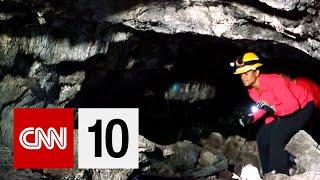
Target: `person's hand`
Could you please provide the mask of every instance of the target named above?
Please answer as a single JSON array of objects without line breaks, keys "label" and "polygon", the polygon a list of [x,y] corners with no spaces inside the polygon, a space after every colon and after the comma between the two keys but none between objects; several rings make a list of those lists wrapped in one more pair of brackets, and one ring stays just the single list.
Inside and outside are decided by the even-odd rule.
[{"label": "person's hand", "polygon": [[274,107],[273,107],[267,103],[263,101],[260,101],[256,103],[256,105],[259,109],[263,109],[264,110],[268,113],[273,114],[275,113],[275,111]]},{"label": "person's hand", "polygon": [[253,118],[252,114],[242,114],[239,118],[239,122],[242,127],[244,127],[250,124],[251,124]]}]

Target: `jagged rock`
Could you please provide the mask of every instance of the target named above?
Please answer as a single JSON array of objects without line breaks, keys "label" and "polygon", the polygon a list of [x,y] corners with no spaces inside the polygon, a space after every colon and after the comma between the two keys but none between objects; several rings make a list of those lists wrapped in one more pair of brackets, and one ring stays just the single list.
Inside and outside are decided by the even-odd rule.
[{"label": "jagged rock", "polygon": [[92,175],[90,174],[90,170],[86,170],[72,169],[43,169],[43,172],[51,177],[55,178],[56,179],[60,179],[71,180],[75,179],[80,180],[84,180],[89,179]]},{"label": "jagged rock", "polygon": [[0,91],[1,107],[3,104],[7,104],[15,101],[19,99],[28,89],[28,88],[26,80],[20,77],[14,77],[10,75],[8,75],[4,77],[4,78],[0,83]]},{"label": "jagged rock", "polygon": [[6,106],[3,110],[1,115],[0,128],[0,133],[1,137],[0,146],[5,147],[9,147],[12,151],[13,149],[13,123],[12,118],[13,120],[13,114],[12,110],[14,106],[13,104]]},{"label": "jagged rock", "polygon": [[295,134],[287,144],[285,148],[288,152],[296,157],[299,157],[304,155],[306,150],[307,150],[313,147],[317,147],[317,142],[314,140],[312,138],[309,134],[302,130],[301,130]]},{"label": "jagged rock", "polygon": [[155,150],[156,146],[157,145],[153,142],[140,135],[139,138],[139,152],[153,152]]},{"label": "jagged rock", "polygon": [[[41,36],[36,36],[28,38],[24,37],[16,37],[10,39],[11,47],[5,46],[10,49],[6,49],[0,48],[2,51],[1,52],[8,52],[4,59],[8,62],[12,61],[13,57],[18,51],[18,49],[22,50],[26,54],[31,54],[41,59],[45,60],[45,64],[58,64],[59,62],[66,61],[74,60],[83,61],[93,56],[98,53],[104,53],[107,51],[109,42],[108,41],[103,43],[101,41],[81,42],[81,37],[78,39],[79,43],[76,45],[71,44],[68,39],[63,39],[58,41],[50,35],[39,35]],[[7,37],[0,37],[0,39],[4,39]]]},{"label": "jagged rock", "polygon": [[219,133],[215,132],[213,134],[212,132],[209,136],[209,141],[212,143],[213,147],[217,149],[224,145],[225,141],[224,137]]},{"label": "jagged rock", "polygon": [[182,175],[184,177],[205,177],[213,174],[223,170],[227,169],[228,165],[228,161],[224,157],[220,157],[218,161],[213,164],[214,165],[203,167],[199,167],[185,171]]},{"label": "jagged rock", "polygon": [[217,180],[218,179],[217,176],[213,175],[214,176],[210,176],[204,179],[211,180]]},{"label": "jagged rock", "polygon": [[[320,23],[312,24],[302,18],[301,15],[295,18],[286,18],[291,16],[290,12],[286,15],[282,16],[272,12],[271,8],[278,7],[280,11],[284,9],[289,10],[296,9],[302,12],[307,6],[311,16],[311,21],[317,21],[319,17],[317,13],[317,6],[313,0],[303,1],[293,1],[289,3],[286,1],[268,1],[270,7],[266,6],[261,8],[261,4],[255,3],[222,2],[216,1],[202,1],[198,0],[186,6],[182,6],[178,3],[169,3],[165,6],[162,6],[161,3],[140,4],[121,12],[108,16],[104,19],[109,22],[115,22],[124,24],[139,30],[152,30],[157,32],[173,34],[183,32],[189,32],[233,39],[271,40],[280,43],[284,43],[301,50],[315,58],[320,59],[319,50],[315,45],[319,43],[318,31]],[[304,39],[301,42],[296,40],[300,38]],[[270,28],[261,28],[266,26]]]},{"label": "jagged rock", "polygon": [[[18,52],[18,47],[14,45],[14,38],[10,36],[5,34],[1,34],[0,37],[0,60],[1,58],[0,64],[1,66],[8,67],[8,68],[12,66],[13,66],[14,62],[13,60],[16,56]],[[1,75],[4,72],[0,72]]]},{"label": "jagged rock", "polygon": [[82,170],[80,171],[73,176],[70,177],[70,175],[68,175],[64,178],[67,179],[82,180],[86,180],[91,178],[92,176],[91,172],[92,173],[93,172],[86,170]]},{"label": "jagged rock", "polygon": [[[214,153],[204,148],[202,149],[196,145],[188,141],[184,141],[182,142],[177,142],[176,144],[166,145],[168,146],[154,145],[162,150],[165,158],[168,158],[164,161],[158,161],[151,163],[150,168],[151,169],[147,169],[145,173],[152,175],[166,177],[178,177],[182,176],[189,177],[206,177],[223,170],[227,169],[228,165],[228,161],[223,154],[218,152]],[[196,168],[196,164],[198,165]]]},{"label": "jagged rock", "polygon": [[[3,45],[0,49],[0,53],[3,57],[1,63],[8,65],[12,64],[12,60],[20,49],[27,54],[31,54],[45,60],[46,64],[56,64],[63,61],[84,61],[95,54],[106,53],[110,42],[118,42],[128,38],[132,35],[128,33],[109,32],[102,35],[98,33],[110,27],[110,24],[123,24],[138,30],[149,31],[172,34],[187,32],[237,40],[264,40],[271,41],[275,43],[283,43],[296,48],[306,53],[315,58],[320,59],[319,47],[320,33],[318,31],[320,24],[311,22],[319,22],[319,4],[314,0],[296,0],[292,1],[278,0],[269,1],[265,0],[247,2],[243,1],[192,0],[182,1],[151,1],[147,3],[136,1],[128,4],[121,1],[112,1],[104,2],[97,0],[71,4],[61,3],[59,8],[64,9],[66,13],[56,12],[50,3],[46,5],[42,3],[37,4],[38,9],[34,10],[33,15],[38,19],[33,23],[45,22],[46,28],[37,30],[28,38],[11,36],[7,34],[0,35],[0,38]],[[107,23],[105,27],[98,26],[94,31],[90,28],[69,28],[70,26],[63,18],[67,18],[75,20],[83,14],[87,14],[81,20],[92,23],[98,24]],[[62,38],[58,41],[52,36],[45,33],[52,32],[55,28],[60,30],[73,37],[72,43],[66,38]],[[10,19],[10,11],[1,15],[2,19]],[[66,14],[68,8],[73,9],[81,9],[70,14]],[[33,6],[33,2],[24,2],[26,6]],[[25,36],[31,35],[26,32]],[[272,50],[276,54],[276,50]],[[74,34],[79,35],[74,37]],[[35,34],[39,36],[32,36]]]},{"label": "jagged rock", "polygon": [[1,163],[0,161],[1,165],[0,168],[12,168],[13,160],[13,152],[12,148],[6,147],[1,146],[0,149],[0,155]]},{"label": "jagged rock", "polygon": [[175,153],[173,147],[174,146],[164,146],[160,147],[161,151],[162,149],[163,157],[168,157],[174,154]]},{"label": "jagged rock", "polygon": [[[169,145],[165,146],[155,145],[161,149],[164,156],[162,156],[168,159],[158,161],[160,160],[155,161],[150,164],[150,169],[148,169],[146,173],[157,176],[170,177],[180,177],[180,172],[189,171],[187,170],[194,169],[198,161],[199,155],[201,148],[198,146],[194,144],[189,141],[186,140],[184,141]],[[196,171],[200,170],[202,168],[198,168]],[[166,153],[170,152],[171,153],[167,154]]]},{"label": "jagged rock", "polygon": [[245,151],[253,153],[257,155],[258,155],[258,146],[256,141],[246,141],[245,145],[244,149],[245,147]]},{"label": "jagged rock", "polygon": [[200,153],[198,164],[199,166],[203,166],[204,167],[209,166],[213,164],[218,161],[218,156],[213,154],[212,152],[206,150],[202,150]]},{"label": "jagged rock", "polygon": [[155,150],[156,144],[153,142],[140,135],[139,136],[139,163],[145,163],[149,161],[149,160],[146,154],[143,153],[148,153],[156,151]]},{"label": "jagged rock", "polygon": [[[3,85],[3,89],[8,91],[4,91],[1,93],[4,97],[8,94],[7,98],[4,98],[6,101],[2,110],[1,114],[2,120],[0,121],[1,141],[0,143],[8,147],[12,147],[13,139],[13,108],[26,107],[31,107],[38,108],[47,107],[49,103],[49,100],[47,96],[45,96],[43,89],[39,88],[34,89],[34,84],[38,85],[37,81],[33,79],[20,79],[21,81],[16,82],[13,78],[8,84],[13,86],[7,86]],[[17,94],[11,96],[9,92],[16,92]],[[23,85],[18,82],[24,82]],[[23,92],[20,91],[22,88]],[[19,96],[15,96],[18,94]],[[12,89],[9,88],[12,87]]]},{"label": "jagged rock", "polygon": [[175,171],[176,170],[172,165],[170,161],[165,161],[161,162],[156,162],[151,164],[150,170],[149,174],[157,176],[166,177],[176,177],[180,176],[176,174]]},{"label": "jagged rock", "polygon": [[204,147],[210,150],[222,148],[223,145],[224,147],[225,140],[223,136],[220,133],[214,132],[210,134],[208,138],[204,139],[202,139],[200,140],[200,144]]},{"label": "jagged rock", "polygon": [[317,172],[312,171],[308,172],[305,172],[305,173],[292,176],[290,176],[282,174],[273,174],[269,173],[264,176],[264,180],[315,180],[320,178],[320,172]]},{"label": "jagged rock", "polygon": [[78,165],[78,146],[79,148],[78,143],[78,129],[74,129],[73,133],[74,137],[73,136],[74,144],[74,152],[73,150],[74,154],[74,165],[77,169]]},{"label": "jagged rock", "polygon": [[66,76],[60,76],[59,79],[59,83],[62,84],[79,84],[84,80],[85,76],[85,72],[81,71],[78,71],[74,73]]},{"label": "jagged rock", "polygon": [[133,170],[131,169],[100,169],[96,169],[94,170],[93,171],[92,180],[127,180],[130,175],[131,174]]},{"label": "jagged rock", "polygon": [[243,148],[244,150],[245,141],[246,141],[245,139],[240,137],[241,136],[232,136],[228,137],[225,143],[225,146],[223,150],[223,154],[229,159],[229,163],[231,164],[235,164],[236,162],[236,158],[237,158],[239,153],[240,153]]},{"label": "jagged rock", "polygon": [[274,8],[283,10],[287,11],[291,11],[295,9],[301,11],[305,10],[309,5],[310,7],[315,5],[315,1],[313,0],[294,0],[290,1],[282,0],[258,0],[261,2],[265,3],[270,6]]},{"label": "jagged rock", "polygon": [[248,142],[243,138],[239,136],[231,136],[226,139],[225,146],[224,145],[223,153],[229,160],[229,164],[234,165],[236,170],[238,170],[242,167],[247,164],[252,164],[257,167],[260,168],[260,163],[256,143],[252,142]]},{"label": "jagged rock", "polygon": [[59,104],[61,105],[65,104],[74,98],[79,91],[80,91],[82,82],[85,78],[85,73],[83,72],[76,72],[72,74],[67,76],[60,76],[59,78],[59,82],[61,86],[61,88],[59,96]]},{"label": "jagged rock", "polygon": [[320,164],[317,162],[320,162],[320,153],[319,149],[314,148],[316,147],[312,147],[304,152],[306,153],[306,154],[302,156],[296,158],[295,161],[297,169],[297,173],[302,173],[308,171],[320,171]]},{"label": "jagged rock", "polygon": [[149,161],[148,157],[147,156],[147,155],[140,153],[139,154],[139,163],[145,163]]},{"label": "jagged rock", "polygon": [[265,174],[265,175],[263,179],[266,180],[289,180],[289,176],[284,174],[276,174],[269,173]]},{"label": "jagged rock", "polygon": [[[41,95],[39,96],[44,96],[48,95],[55,96],[52,94],[54,94],[59,90],[58,87],[59,79],[58,74],[54,71],[50,71],[46,66],[41,63],[37,61],[35,61],[30,67],[27,71],[29,72],[28,75],[28,81],[30,81],[33,83],[28,87],[35,93]],[[52,97],[48,97],[48,99],[50,98],[54,98]]]},{"label": "jagged rock", "polygon": [[186,140],[182,142],[177,142],[177,143],[172,145],[173,147],[174,154],[170,157],[169,157],[168,161],[170,161],[172,166],[176,169],[181,171],[190,169],[194,168],[196,164],[198,161],[199,154],[201,149],[200,147]]},{"label": "jagged rock", "polygon": [[[13,151],[11,147],[5,147],[1,146],[0,149],[0,157],[1,161],[0,172],[0,179],[29,179],[27,178],[36,179],[42,179],[47,178],[71,180],[75,179],[78,180],[84,180],[91,179],[93,173],[89,170],[81,170],[76,168],[72,169],[46,169],[36,170],[38,169],[32,170],[27,169],[21,170],[17,170],[13,169],[12,164],[13,166]],[[75,167],[77,167],[78,160],[77,157],[78,144],[77,142],[78,138],[77,134],[77,130],[75,130],[74,133],[74,159]]]},{"label": "jagged rock", "polygon": [[311,136],[301,129],[299,132],[294,135],[286,146],[285,149],[291,154],[295,157],[295,161],[297,169],[297,173],[303,173],[307,171],[319,171],[320,169],[320,164],[317,162],[320,162],[320,151],[317,147],[317,143],[313,140]]},{"label": "jagged rock", "polygon": [[226,139],[228,140],[224,140],[223,136],[219,133],[213,133],[210,134],[208,138],[200,140],[200,144],[204,147],[203,148],[212,152],[215,154],[216,153],[222,152],[229,160],[229,164],[235,165],[235,170],[236,168],[239,172],[243,166],[243,165],[250,164],[250,163],[257,167],[261,167],[260,166],[257,143],[254,141],[247,141],[239,136],[231,136]]},{"label": "jagged rock", "polygon": [[233,176],[232,172],[226,170],[224,171],[219,172],[219,173],[218,176],[219,174],[219,179],[232,179],[232,175]]},{"label": "jagged rock", "polygon": [[[286,57],[308,55],[320,61],[320,24],[319,3],[314,0],[286,1],[282,0],[238,1],[198,0],[168,1],[104,1],[100,0],[92,1],[83,0],[76,2],[27,1],[15,0],[11,1],[3,0],[1,4],[14,2],[14,7],[6,9],[7,5],[0,7],[0,18],[1,22],[0,35],[0,77],[4,77],[0,85],[1,114],[0,129],[0,146],[12,147],[12,108],[17,107],[63,107],[72,99],[82,86],[84,79],[84,71],[78,69],[76,73],[66,74],[59,74],[54,68],[66,61],[89,61],[98,55],[108,55],[103,61],[108,67],[104,66],[100,73],[106,74],[105,70],[132,70],[136,65],[144,64],[149,69],[159,68],[160,60],[154,56],[139,58],[126,56],[136,53],[130,51],[143,41],[137,43],[138,35],[141,31],[152,31],[159,34],[182,34],[186,36],[208,35],[203,38],[219,42],[227,42],[236,46],[240,49],[253,49],[260,53],[263,58],[281,57],[283,48],[277,48],[286,44],[285,48],[292,47],[296,53],[287,53]],[[161,172],[168,175],[179,175],[179,171],[183,171],[193,169],[197,163],[207,165],[212,162],[201,162],[206,158],[198,159],[201,149],[192,143],[180,142],[174,145],[164,146],[146,143],[139,149],[145,153],[154,152],[156,147],[160,148],[166,160]],[[232,165],[247,162],[256,163],[257,148],[255,144],[236,137],[231,138],[226,141],[219,134],[215,134],[202,144],[207,153],[224,152]],[[173,96],[190,102],[209,97],[213,92],[212,88],[195,84],[193,90],[194,96]],[[17,58],[20,54],[29,55],[34,61],[29,71],[26,67],[27,77],[20,74],[10,75],[18,62]],[[311,160],[309,156],[301,156],[296,159],[304,170],[310,168],[307,162]],[[94,178],[103,178],[110,173],[121,174],[125,172],[114,172],[95,170]],[[121,49],[121,43],[128,42],[129,48],[123,51],[112,52],[111,45],[115,49]],[[312,155],[318,155],[312,147],[302,153]],[[171,70],[175,63],[164,63],[166,69]],[[123,53],[125,63],[115,55]],[[92,81],[100,84],[99,77],[94,76]],[[203,169],[197,169],[193,174],[203,173]],[[148,157],[142,154],[142,162],[146,162]],[[184,93],[190,88],[184,88]],[[212,172],[210,168],[204,171]],[[20,7],[19,12],[15,7]],[[177,43],[172,41],[167,44]]]},{"label": "jagged rock", "polygon": [[28,170],[16,170],[11,168],[9,169],[4,168],[0,168],[0,179],[32,179],[36,180],[47,179],[52,178],[50,177],[45,175],[39,172],[27,169]]},{"label": "jagged rock", "polygon": [[256,141],[246,141],[242,150],[238,152],[238,155],[236,159],[234,160],[236,163],[234,167],[234,171],[239,174],[244,165],[251,164],[256,167],[259,168],[261,167],[259,158],[258,147]]},{"label": "jagged rock", "polygon": [[239,151],[237,158],[235,160],[236,163],[235,166],[239,166],[240,167],[247,164],[251,164],[256,167],[259,168],[260,168],[261,165],[260,164],[259,156],[256,154],[251,152],[245,151],[241,151],[240,153]]},{"label": "jagged rock", "polygon": [[[0,106],[2,119],[0,122],[0,132],[1,139],[0,143],[4,146],[8,147],[12,147],[12,139],[13,135],[12,130],[13,119],[12,112],[13,108],[22,107],[61,107],[72,99],[80,89],[82,81],[83,81],[85,76],[84,72],[79,72],[66,76],[60,76],[61,87],[60,98],[60,102],[58,102],[56,94],[59,94],[59,76],[55,71],[44,66],[41,62],[36,61],[29,67],[23,67],[27,77],[6,75],[0,83],[0,97],[1,101]],[[66,86],[71,87],[67,90],[63,89]]]},{"label": "jagged rock", "polygon": [[290,180],[313,180],[320,179],[320,174],[319,170],[318,172],[309,171],[311,172],[306,172],[302,174],[292,176],[291,178],[290,176]]},{"label": "jagged rock", "polygon": [[165,93],[165,99],[170,100],[178,100],[187,101],[191,103],[202,100],[209,99],[213,99],[215,96],[215,88],[211,86],[206,84],[194,83],[186,83],[188,84],[182,83],[174,83]]}]

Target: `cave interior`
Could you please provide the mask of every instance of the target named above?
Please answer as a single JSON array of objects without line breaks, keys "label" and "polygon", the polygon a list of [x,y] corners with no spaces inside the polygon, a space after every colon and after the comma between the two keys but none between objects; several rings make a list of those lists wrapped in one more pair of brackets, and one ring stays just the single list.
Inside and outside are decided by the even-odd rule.
[{"label": "cave interior", "polygon": [[[202,137],[209,135],[213,131],[221,133],[225,136],[238,134],[250,140],[254,139],[255,134],[261,123],[256,123],[250,128],[241,128],[236,119],[242,112],[248,112],[253,104],[241,82],[240,77],[233,74],[234,68],[228,64],[234,60],[242,53],[248,51],[256,52],[260,57],[264,65],[261,71],[267,73],[282,73],[294,77],[307,77],[320,84],[319,62],[301,51],[284,44],[278,44],[270,41],[234,40],[216,38],[188,33],[169,35],[152,32],[135,32],[136,35],[127,40],[111,44],[107,54],[98,54],[82,63],[64,62],[55,66],[59,74],[67,74],[80,69],[86,71],[86,77],[82,85],[81,91],[65,106],[80,108],[139,108],[139,130],[140,134],[160,144],[167,144],[186,139],[196,142]],[[180,87],[184,84],[205,84],[214,88],[214,97],[199,99],[191,102],[183,99],[166,99],[164,94],[173,88]]]}]

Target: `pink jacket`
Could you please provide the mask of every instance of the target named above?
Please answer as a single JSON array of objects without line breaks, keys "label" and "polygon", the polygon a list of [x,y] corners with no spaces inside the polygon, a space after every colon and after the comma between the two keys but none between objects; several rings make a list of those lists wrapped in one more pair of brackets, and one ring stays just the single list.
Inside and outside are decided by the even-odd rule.
[{"label": "pink jacket", "polygon": [[319,111],[320,109],[320,86],[313,81],[309,79],[301,77],[299,77],[297,78],[293,81],[297,83],[296,84],[301,86],[307,89],[311,94],[313,98],[315,106]]},{"label": "pink jacket", "polygon": [[[309,102],[313,100],[311,93],[306,89],[298,85],[292,81],[277,74],[260,74],[259,79],[260,93],[254,88],[249,88],[248,91],[250,97],[256,102],[260,101],[264,101],[274,107],[275,111],[274,115],[268,115],[265,120],[265,124],[268,124],[274,121],[276,117],[286,116],[291,114],[302,108]],[[260,114],[254,114],[254,122],[258,119],[256,118],[262,115]],[[262,113],[262,111],[258,111],[257,113]]]}]

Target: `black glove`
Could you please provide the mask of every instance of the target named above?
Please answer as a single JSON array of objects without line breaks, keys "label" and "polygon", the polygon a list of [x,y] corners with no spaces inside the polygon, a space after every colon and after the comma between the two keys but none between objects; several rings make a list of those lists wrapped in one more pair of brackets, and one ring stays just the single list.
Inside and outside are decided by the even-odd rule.
[{"label": "black glove", "polygon": [[251,123],[253,119],[253,118],[252,114],[244,114],[239,117],[239,122],[242,127],[244,127],[250,124],[251,124]]},{"label": "black glove", "polygon": [[268,113],[273,114],[275,113],[275,111],[274,107],[273,107],[267,103],[262,101],[260,101],[256,103],[256,105],[259,109],[263,109],[264,110]]}]

